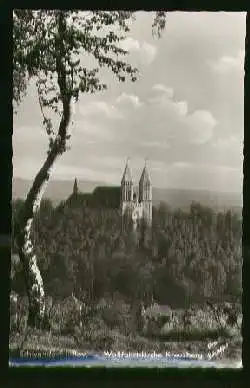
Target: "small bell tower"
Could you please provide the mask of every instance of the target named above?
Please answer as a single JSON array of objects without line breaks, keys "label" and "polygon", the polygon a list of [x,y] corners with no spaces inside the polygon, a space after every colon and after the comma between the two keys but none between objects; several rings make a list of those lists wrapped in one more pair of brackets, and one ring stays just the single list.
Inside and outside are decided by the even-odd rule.
[{"label": "small bell tower", "polygon": [[77,195],[78,193],[78,185],[77,180],[75,177],[73,188],[73,195]]}]

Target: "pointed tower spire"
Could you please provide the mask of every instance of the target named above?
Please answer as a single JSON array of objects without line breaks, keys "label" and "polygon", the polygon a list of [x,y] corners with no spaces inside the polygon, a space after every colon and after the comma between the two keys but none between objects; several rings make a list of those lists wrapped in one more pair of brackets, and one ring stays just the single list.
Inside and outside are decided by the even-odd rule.
[{"label": "pointed tower spire", "polygon": [[147,224],[151,226],[152,220],[152,185],[148,169],[147,161],[146,157],[145,162],[145,163],[139,183],[139,202],[142,204],[143,208],[143,217]]},{"label": "pointed tower spire", "polygon": [[78,185],[77,180],[75,177],[73,188],[73,193],[74,195],[78,194]]},{"label": "pointed tower spire", "polygon": [[129,164],[130,158],[127,158],[127,160],[125,168],[121,182],[121,195],[122,201],[132,201],[133,197],[133,181],[131,169]]},{"label": "pointed tower spire", "polygon": [[130,166],[130,158],[128,157],[127,159],[125,168],[121,183],[127,182],[131,182],[133,181],[132,176],[132,174]]},{"label": "pointed tower spire", "polygon": [[148,183],[149,184],[151,184],[151,181],[148,169],[148,158],[145,158],[145,162],[141,177],[139,183],[140,185]]}]

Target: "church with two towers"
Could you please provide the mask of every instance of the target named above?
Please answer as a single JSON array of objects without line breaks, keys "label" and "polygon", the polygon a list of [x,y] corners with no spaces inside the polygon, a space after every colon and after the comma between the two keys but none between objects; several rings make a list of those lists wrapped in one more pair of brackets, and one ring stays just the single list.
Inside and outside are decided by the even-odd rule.
[{"label": "church with two towers", "polygon": [[130,164],[130,160],[128,158],[121,181],[120,187],[99,186],[94,189],[92,193],[81,193],[78,188],[77,179],[75,178],[72,195],[69,197],[72,199],[77,199],[91,206],[95,206],[96,205],[106,207],[116,208],[120,206],[120,212],[122,220],[122,224],[126,217],[132,221],[134,231],[139,231],[139,226],[143,226],[147,229],[150,229],[152,225],[152,184],[149,173],[147,163],[146,161],[140,177],[139,184],[136,185],[132,175]]},{"label": "church with two towers", "polygon": [[133,227],[135,231],[140,222],[144,221],[147,226],[151,228],[152,222],[152,184],[149,173],[147,164],[146,160],[139,182],[140,185],[136,186],[133,178],[131,169],[130,165],[130,161],[128,158],[122,178],[121,183],[121,212],[123,217],[126,213],[132,219]]}]

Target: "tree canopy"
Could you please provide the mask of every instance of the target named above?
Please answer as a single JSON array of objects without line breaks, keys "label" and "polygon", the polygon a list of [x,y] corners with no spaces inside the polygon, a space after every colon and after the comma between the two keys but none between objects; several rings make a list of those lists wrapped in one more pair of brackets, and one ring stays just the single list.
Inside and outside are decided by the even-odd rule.
[{"label": "tree canopy", "polygon": [[[211,209],[197,204],[192,204],[189,212],[179,212],[168,207],[168,213],[165,213],[163,205],[154,209],[153,228],[153,239],[147,247],[133,244],[133,237],[129,230],[122,232],[119,210],[112,208],[89,205],[72,200],[56,208],[47,200],[42,202],[41,208],[35,220],[33,233],[39,266],[42,272],[47,294],[61,299],[62,289],[66,296],[70,296],[72,292],[79,297],[83,294],[95,299],[118,291],[128,300],[141,299],[147,301],[153,299],[160,304],[165,304],[175,307],[206,300],[240,300],[241,292],[241,218],[232,212],[216,213]],[[14,291],[20,290],[20,277],[13,280]],[[13,205],[13,213],[20,206],[17,200]]]}]

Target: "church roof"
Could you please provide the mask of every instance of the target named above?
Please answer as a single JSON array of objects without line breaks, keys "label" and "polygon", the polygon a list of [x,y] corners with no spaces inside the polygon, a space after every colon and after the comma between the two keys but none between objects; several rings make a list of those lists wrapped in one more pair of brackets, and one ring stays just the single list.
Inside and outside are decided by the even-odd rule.
[{"label": "church roof", "polygon": [[122,179],[122,182],[131,182],[133,181],[132,176],[132,174],[131,169],[129,165],[129,161],[127,161],[124,172]]},{"label": "church roof", "polygon": [[140,180],[140,184],[143,183],[147,182],[150,183],[151,183],[151,181],[149,173],[146,162],[145,165],[146,166],[144,166]]}]

